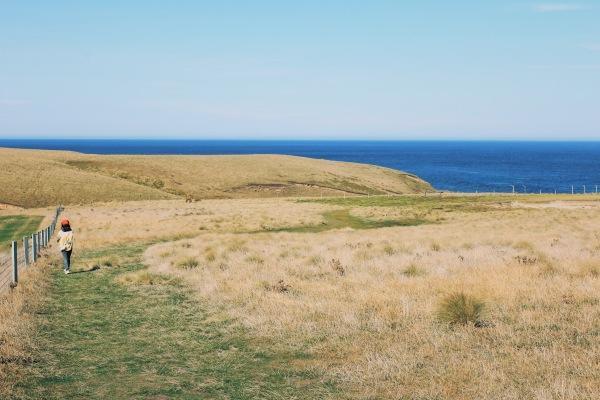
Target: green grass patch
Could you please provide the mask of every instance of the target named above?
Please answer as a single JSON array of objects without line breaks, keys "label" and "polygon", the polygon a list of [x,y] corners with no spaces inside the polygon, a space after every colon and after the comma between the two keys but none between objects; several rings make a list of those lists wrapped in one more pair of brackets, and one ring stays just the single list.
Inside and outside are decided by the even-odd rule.
[{"label": "green grass patch", "polygon": [[[20,398],[35,399],[301,399],[331,398],[337,391],[334,386],[309,371],[291,367],[295,360],[307,360],[305,354],[275,350],[268,344],[252,342],[242,328],[199,302],[192,291],[176,280],[153,279],[151,284],[144,281],[145,269],[140,262],[145,246],[133,245],[108,248],[74,257],[74,273],[66,276],[56,270],[44,309],[40,310],[40,331],[35,362],[29,368],[29,378],[19,387]],[[79,273],[81,260],[103,257],[109,254],[127,261],[117,268],[107,268]]]},{"label": "green grass patch", "polygon": [[42,216],[18,215],[14,215],[10,216],[0,216],[0,245],[4,246],[12,240],[20,240],[25,236],[30,235],[38,230],[43,218]]},{"label": "green grass patch", "polygon": [[314,233],[337,229],[350,228],[358,230],[365,229],[373,229],[398,226],[415,226],[430,223],[428,220],[417,218],[412,218],[389,220],[370,220],[351,215],[349,210],[345,209],[343,210],[334,210],[323,213],[324,220],[321,224],[315,225],[277,228],[268,230],[270,232]]},{"label": "green grass patch", "polygon": [[524,198],[504,195],[468,196],[441,196],[437,194],[433,194],[426,196],[407,195],[401,196],[358,196],[341,198],[306,199],[298,200],[300,202],[314,202],[347,207],[409,207],[425,209],[460,210],[477,212],[489,209],[491,205],[506,204],[516,200],[522,200]]},{"label": "green grass patch", "polygon": [[541,195],[535,194],[521,195],[494,194],[486,195],[452,195],[431,193],[426,196],[422,195],[378,196],[363,196],[316,198],[311,198],[296,200],[300,202],[313,202],[346,207],[397,207],[412,208],[416,210],[425,211],[435,210],[450,211],[480,212],[502,209],[497,206],[507,206],[514,202],[529,203],[541,203],[555,201],[600,200],[591,196],[586,197],[581,195],[555,195],[545,194]]}]

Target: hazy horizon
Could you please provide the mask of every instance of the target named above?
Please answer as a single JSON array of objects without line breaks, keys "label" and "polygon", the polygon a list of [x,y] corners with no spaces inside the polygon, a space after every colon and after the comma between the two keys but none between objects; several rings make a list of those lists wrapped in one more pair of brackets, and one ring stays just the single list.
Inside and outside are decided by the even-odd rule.
[{"label": "hazy horizon", "polygon": [[341,140],[596,140],[600,138],[600,23],[600,1],[452,2],[426,1],[409,4],[384,0],[370,2],[344,1],[290,3],[264,0],[250,3],[236,1],[210,2],[179,1],[166,4],[139,1],[90,3],[73,3],[61,0],[47,3],[13,2],[4,4],[0,16],[0,138],[119,139]]}]

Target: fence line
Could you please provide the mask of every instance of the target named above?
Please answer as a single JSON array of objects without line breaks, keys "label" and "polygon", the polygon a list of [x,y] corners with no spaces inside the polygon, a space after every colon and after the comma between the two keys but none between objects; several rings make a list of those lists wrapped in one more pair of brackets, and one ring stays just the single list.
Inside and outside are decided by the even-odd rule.
[{"label": "fence line", "polygon": [[60,205],[54,215],[51,224],[29,236],[24,237],[19,241],[12,241],[9,254],[0,254],[0,294],[4,293],[12,287],[16,287],[19,279],[19,272],[33,265],[38,259],[42,249],[49,246],[51,237],[55,231],[59,216],[63,209]]}]

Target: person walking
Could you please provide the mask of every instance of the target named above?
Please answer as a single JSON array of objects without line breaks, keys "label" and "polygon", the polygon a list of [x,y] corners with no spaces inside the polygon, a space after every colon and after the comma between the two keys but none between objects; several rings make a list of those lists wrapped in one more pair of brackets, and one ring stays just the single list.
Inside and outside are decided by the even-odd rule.
[{"label": "person walking", "polygon": [[69,275],[71,264],[71,257],[73,246],[73,232],[71,228],[69,220],[64,217],[61,221],[61,230],[59,231],[57,241],[61,252],[63,257],[64,267],[64,273]]}]

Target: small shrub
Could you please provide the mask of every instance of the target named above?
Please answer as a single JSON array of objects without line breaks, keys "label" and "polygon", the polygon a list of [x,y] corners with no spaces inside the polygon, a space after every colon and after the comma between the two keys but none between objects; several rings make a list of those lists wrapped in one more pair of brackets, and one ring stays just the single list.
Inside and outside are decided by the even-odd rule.
[{"label": "small shrub", "polygon": [[439,252],[441,249],[441,245],[439,243],[435,242],[431,244],[431,250],[435,252]]},{"label": "small shrub", "polygon": [[329,264],[330,264],[330,267],[340,276],[344,276],[345,274],[345,268],[344,268],[339,260],[340,259],[332,259]]},{"label": "small shrub", "polygon": [[187,269],[192,269],[196,268],[200,265],[199,264],[195,257],[188,257],[181,260],[177,263],[177,267]]},{"label": "small shrub", "polygon": [[422,276],[426,274],[426,271],[422,268],[414,264],[410,264],[403,272],[403,276],[404,275],[408,277],[415,277]]},{"label": "small shrub", "polygon": [[449,294],[442,300],[438,308],[437,315],[438,319],[442,322],[451,325],[466,325],[471,324],[477,327],[482,327],[490,325],[484,319],[486,308],[485,302],[473,296],[460,292]]}]

